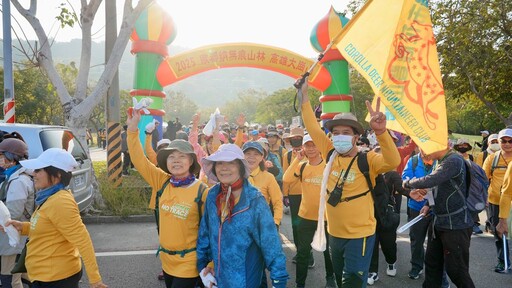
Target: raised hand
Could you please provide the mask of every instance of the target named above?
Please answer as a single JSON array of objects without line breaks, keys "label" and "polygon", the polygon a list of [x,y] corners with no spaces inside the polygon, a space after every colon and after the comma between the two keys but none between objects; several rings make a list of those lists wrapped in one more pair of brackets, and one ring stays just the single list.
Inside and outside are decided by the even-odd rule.
[{"label": "raised hand", "polygon": [[141,118],[141,110],[138,110],[130,108],[131,109],[128,109],[126,124],[127,124],[127,130],[134,132],[136,132],[138,129],[138,124]]},{"label": "raised hand", "polygon": [[[308,79],[306,76],[304,83],[300,87],[300,91],[302,95],[302,103],[308,102],[309,101],[308,92],[308,87],[309,87],[308,83]],[[295,86],[299,85],[300,82],[302,78],[298,78],[294,85]]]},{"label": "raised hand", "polygon": [[378,97],[376,102],[376,106],[375,111],[373,108],[370,101],[367,100],[366,103],[367,108],[370,115],[370,127],[374,130],[376,135],[381,135],[381,134],[386,132],[386,117],[384,113],[380,111],[380,97]]},{"label": "raised hand", "polygon": [[245,115],[242,113],[240,113],[236,119],[236,124],[240,127],[244,126],[246,121]]}]

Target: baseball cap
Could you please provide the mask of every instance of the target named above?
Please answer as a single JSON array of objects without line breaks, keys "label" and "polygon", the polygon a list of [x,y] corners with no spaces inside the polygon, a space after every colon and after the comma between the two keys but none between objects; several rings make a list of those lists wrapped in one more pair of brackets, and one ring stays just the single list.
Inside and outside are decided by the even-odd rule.
[{"label": "baseball cap", "polygon": [[256,150],[263,155],[265,155],[264,149],[262,145],[257,141],[251,141],[247,142],[243,145],[242,150],[244,152],[248,150],[249,149],[254,149]]},{"label": "baseball cap", "polygon": [[313,141],[313,140],[310,135],[311,134],[306,134],[303,139],[302,144],[302,145],[306,144],[306,143],[311,141],[312,143]]},{"label": "baseball cap", "polygon": [[169,145],[171,142],[171,140],[167,139],[162,139],[157,142],[157,147],[159,147],[161,145],[165,144]]},{"label": "baseball cap", "polygon": [[499,140],[500,139],[504,137],[511,137],[512,139],[512,129],[508,128],[501,130],[498,135]]},{"label": "baseball cap", "polygon": [[36,159],[23,160],[19,163],[24,167],[30,169],[40,169],[51,166],[69,172],[73,171],[79,165],[74,158],[70,153],[63,149],[59,148],[49,148],[41,153]]},{"label": "baseball cap", "polygon": [[488,130],[483,130],[479,132],[482,134],[490,135],[488,134],[490,134]]}]

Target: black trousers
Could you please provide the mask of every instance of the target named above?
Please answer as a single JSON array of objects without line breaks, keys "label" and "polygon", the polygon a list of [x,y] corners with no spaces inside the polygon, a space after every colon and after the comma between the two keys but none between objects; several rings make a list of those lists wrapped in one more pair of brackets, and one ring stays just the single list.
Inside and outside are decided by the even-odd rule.
[{"label": "black trousers", "polygon": [[166,288],[192,288],[203,287],[202,281],[201,280],[199,276],[198,277],[190,278],[181,278],[169,275],[168,274],[164,272],[164,281],[165,279]]},{"label": "black trousers", "polygon": [[[489,221],[491,225],[494,237],[498,261],[501,263],[504,263],[504,259],[503,238],[499,237],[496,230],[496,226],[498,225],[499,221],[499,205],[496,205],[489,203],[489,215],[490,213]],[[507,262],[510,266],[510,260],[509,253],[507,253]],[[507,252],[511,251],[509,250],[508,241],[506,241],[506,246]]]},{"label": "black trousers", "polygon": [[424,288],[442,287],[443,267],[445,267],[450,280],[458,287],[470,288],[475,287],[473,282],[469,273],[469,253],[470,241],[472,233],[472,228],[456,230],[439,230],[432,226],[429,229],[429,235],[425,260],[425,279],[423,283]]},{"label": "black trousers", "polygon": [[299,217],[298,215],[299,209],[301,202],[302,195],[288,195],[289,203],[292,228],[293,240],[296,246],[297,246],[298,240],[298,233]]},{"label": "black trousers", "polygon": [[[430,216],[425,218],[424,218],[410,228],[409,234],[410,238],[411,254],[411,263],[412,267],[418,270],[422,270],[424,266],[425,253],[424,244],[431,221],[432,217]],[[408,208],[408,221],[410,221],[419,215],[420,211]]]},{"label": "black trousers", "polygon": [[394,264],[397,259],[396,230],[388,231],[382,231],[377,226],[377,230],[375,234],[376,237],[375,240],[372,257],[370,265],[369,272],[374,272],[378,273],[379,255],[379,243],[387,263],[390,264]]},{"label": "black trousers", "polygon": [[49,288],[79,288],[79,282],[82,277],[82,273],[83,269],[82,270],[75,274],[67,278],[61,280],[49,282],[35,281],[32,284],[32,288],[38,288],[42,287]]},{"label": "black trousers", "polygon": [[[314,234],[316,230],[318,221],[315,221],[302,218],[299,216],[298,234],[297,252],[296,275],[296,282],[298,286],[304,286],[307,277],[308,271],[308,264],[312,248],[311,243],[314,237]],[[330,252],[328,248],[323,252],[326,272],[326,277],[334,276],[334,272]],[[325,226],[325,232],[327,236],[327,222]],[[329,247],[329,243],[327,241],[327,247]]]}]

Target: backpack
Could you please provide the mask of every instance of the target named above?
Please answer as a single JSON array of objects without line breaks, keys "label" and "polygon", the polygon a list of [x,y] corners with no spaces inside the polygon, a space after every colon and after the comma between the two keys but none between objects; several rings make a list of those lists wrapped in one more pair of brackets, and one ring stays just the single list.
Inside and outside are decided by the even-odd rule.
[{"label": "backpack", "polygon": [[298,175],[294,173],[295,178],[296,177],[299,177],[301,182],[302,182],[302,178],[303,172],[307,163],[308,162],[303,162],[301,165],[300,170],[300,174]]},{"label": "backpack", "polygon": [[[207,185],[201,182],[200,181],[199,187],[197,193],[197,197],[193,201],[197,203],[199,216],[199,220],[201,220],[202,216],[202,206],[203,202],[202,200],[202,196],[207,187]],[[170,182],[168,179],[157,192],[156,197],[154,215],[155,213],[156,222],[157,226],[157,230],[159,233],[159,199],[163,193],[163,192],[167,186]]]},{"label": "backpack", "polygon": [[[366,152],[360,152],[355,156],[357,159],[358,168],[364,176],[374,201],[374,212],[379,228],[383,231],[393,231],[399,226],[400,220],[400,215],[394,211],[394,205],[393,207],[394,200],[391,200],[391,194],[387,187],[383,174],[379,174],[375,179],[376,186],[372,186],[369,170],[369,166]],[[344,201],[349,201],[366,195],[368,191],[354,196]],[[332,148],[328,153],[326,160],[329,161],[330,157],[334,151]]]},{"label": "backpack", "polygon": [[371,191],[374,202],[375,217],[380,228],[384,231],[393,231],[399,226],[400,220],[400,215],[395,212],[392,197],[389,191],[383,174],[379,174],[375,179],[375,186],[373,186],[370,177],[368,160],[367,159],[367,153],[363,152],[359,152],[357,158],[358,168],[364,175],[370,191]]},{"label": "backpack", "polygon": [[497,168],[500,168],[507,169],[507,166],[500,166],[498,165],[500,157],[501,157],[501,150],[495,154],[491,165],[491,174],[489,178],[492,178],[494,170]]},{"label": "backpack", "polygon": [[464,209],[468,209],[472,213],[478,213],[482,212],[485,208],[487,202],[488,196],[488,192],[489,182],[484,170],[478,165],[469,160],[463,160],[465,165],[466,173],[466,193],[462,193],[458,186],[453,179],[450,179],[451,184],[456,188],[459,193],[465,200],[463,207],[457,211],[454,212],[454,214],[459,212]]}]

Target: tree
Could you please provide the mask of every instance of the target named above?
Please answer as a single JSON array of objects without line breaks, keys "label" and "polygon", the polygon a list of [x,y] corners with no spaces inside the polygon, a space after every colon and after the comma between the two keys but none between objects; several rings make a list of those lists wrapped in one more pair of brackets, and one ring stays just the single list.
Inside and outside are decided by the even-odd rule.
[{"label": "tree", "polygon": [[[297,91],[295,88],[291,87],[290,88],[278,90],[258,103],[256,115],[256,121],[260,123],[271,124],[275,124],[276,120],[282,120],[288,123],[291,123],[292,117],[300,116],[300,113],[296,112],[293,106],[294,98]],[[312,107],[319,105],[320,90],[310,89],[309,91]]]},{"label": "tree", "polygon": [[69,9],[65,5],[61,5],[61,12],[57,17],[63,27],[77,24],[81,26],[82,36],[81,58],[78,69],[78,73],[74,85],[74,90],[70,92],[54,63],[51,48],[51,42],[36,15],[37,4],[44,1],[31,0],[27,9],[17,0],[10,1],[18,11],[29,23],[36,34],[40,45],[39,50],[34,52],[36,65],[44,70],[54,88],[62,106],[65,124],[70,127],[81,141],[85,143],[85,129],[94,109],[104,98],[119,64],[124,49],[128,43],[134,24],[140,14],[153,0],[140,0],[134,8],[131,0],[125,0],[122,24],[111,55],[97,84],[92,90],[88,91],[89,77],[91,62],[91,27],[102,0],[80,1],[81,5],[79,18],[73,8]]},{"label": "tree", "polygon": [[445,89],[453,91],[453,97],[468,101],[470,93],[479,99],[492,114],[494,120],[498,120],[506,125],[512,124],[512,117],[510,101],[512,94],[512,83],[509,78],[512,73],[512,2],[499,0],[478,1],[446,0],[444,1],[435,1],[432,7],[433,22],[437,35],[438,51],[440,55]]},{"label": "tree", "polygon": [[237,98],[233,100],[229,101],[220,109],[221,113],[227,117],[229,122],[233,122],[240,113],[243,113],[249,123],[256,121],[256,116],[257,108],[260,102],[267,96],[266,92],[259,90],[252,89],[248,89],[239,93]]},{"label": "tree", "polygon": [[166,113],[164,117],[165,121],[173,120],[177,117],[179,118],[181,123],[184,124],[188,123],[192,120],[192,116],[198,112],[198,107],[196,103],[188,98],[181,92],[175,92],[173,91],[168,93],[168,97],[165,98],[163,106]]}]

